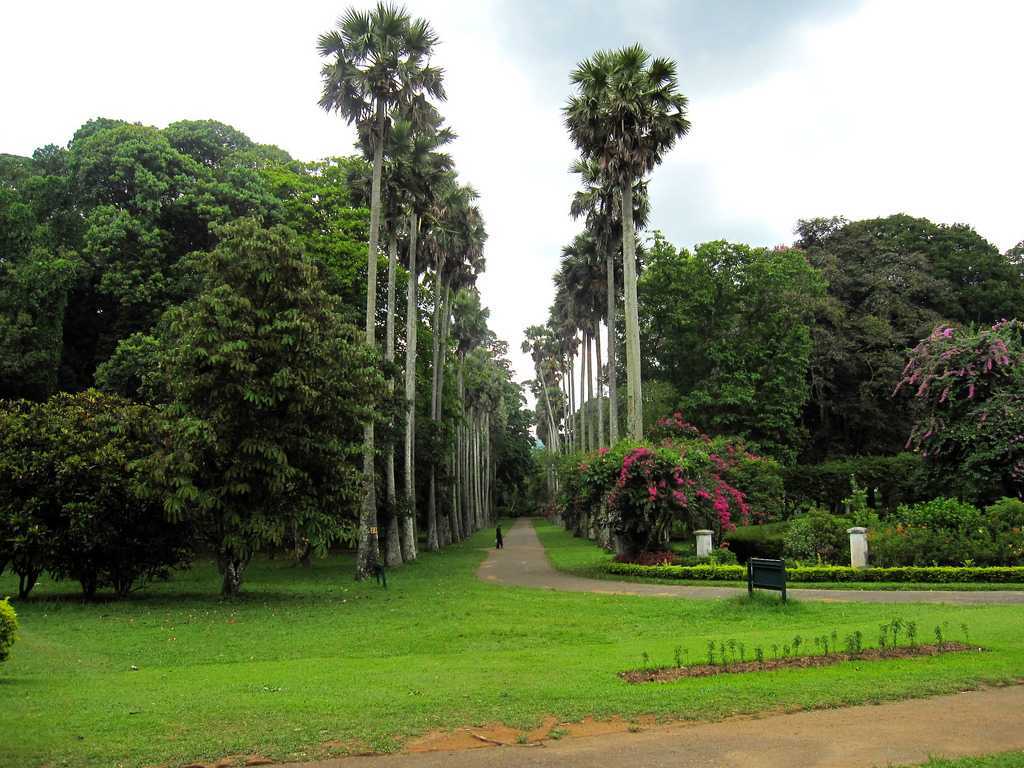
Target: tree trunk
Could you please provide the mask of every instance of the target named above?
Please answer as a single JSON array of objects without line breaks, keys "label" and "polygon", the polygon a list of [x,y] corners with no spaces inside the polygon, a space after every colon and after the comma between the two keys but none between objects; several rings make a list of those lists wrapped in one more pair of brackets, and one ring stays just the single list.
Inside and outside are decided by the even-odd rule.
[{"label": "tree trunk", "polygon": [[594,341],[596,360],[596,387],[597,397],[596,401],[598,421],[597,428],[597,436],[596,447],[599,448],[605,445],[604,440],[604,408],[602,400],[602,387],[601,383],[602,369],[602,362],[600,332],[600,319],[595,319],[595,330]]},{"label": "tree trunk", "polygon": [[607,250],[606,258],[607,266],[607,315],[606,320],[608,332],[607,349],[609,401],[609,445],[614,446],[618,441],[618,414],[616,368],[615,328],[616,320],[616,298],[614,261],[615,249],[609,244]]},{"label": "tree trunk", "polygon": [[[437,396],[437,423],[439,432],[443,422],[443,401],[447,353],[451,316],[451,287],[445,284],[443,298]],[[454,532],[452,521],[451,495],[449,491],[446,505],[441,513],[440,522],[441,537],[440,542],[443,547],[452,543]],[[444,453],[437,454],[443,464],[445,462]]]},{"label": "tree trunk", "polygon": [[222,585],[221,592],[222,596],[236,596],[240,591],[243,572],[247,561],[232,553],[220,552],[217,559],[218,569],[222,576]]},{"label": "tree trunk", "polygon": [[[395,451],[393,442],[386,446],[385,463],[385,482],[387,509],[386,516],[385,562],[390,567],[397,567],[403,563],[400,543],[399,524],[396,509]],[[385,359],[389,364],[394,362],[395,332],[395,310],[397,259],[397,238],[393,232],[389,240],[389,261],[388,270],[386,335],[385,346]],[[387,387],[390,396],[394,390],[394,382],[389,379]]]},{"label": "tree trunk", "polygon": [[18,572],[19,578],[18,597],[22,600],[27,599],[35,585],[41,572],[40,570],[30,570]]},{"label": "tree trunk", "polygon": [[586,333],[582,335],[580,358],[579,420],[580,423],[579,428],[579,449],[585,453],[588,449],[588,443],[585,417],[586,375]]},{"label": "tree trunk", "polygon": [[641,440],[643,436],[643,416],[637,288],[637,280],[634,221],[633,216],[633,179],[625,179],[622,184],[621,203],[622,214],[625,303],[628,435],[631,439]]},{"label": "tree trunk", "polygon": [[402,520],[400,542],[403,560],[407,562],[414,560],[417,556],[415,527],[416,511],[414,443],[415,445],[415,409],[418,312],[416,295],[418,279],[416,254],[418,230],[417,214],[413,212],[409,217],[409,231],[407,312],[405,379],[406,423],[404,450],[405,471],[404,480],[405,510]]},{"label": "tree trunk", "polygon": [[[587,374],[587,400],[591,405],[592,411],[594,402],[593,393],[593,384],[594,376],[592,350],[592,344],[593,340],[588,332],[584,335],[585,341],[586,364]],[[595,425],[593,419],[593,415],[589,414],[590,420],[587,426],[588,442],[587,448],[588,452],[596,450],[599,440],[595,439],[594,429]]]},{"label": "tree trunk", "polygon": [[572,359],[570,358],[568,366],[569,394],[569,417],[567,420],[568,428],[570,432],[572,448],[574,451],[579,450],[578,439],[578,433],[575,416],[576,410],[575,383],[574,375],[575,371],[575,367]]},{"label": "tree trunk", "polygon": [[[360,526],[357,556],[356,578],[361,580],[373,573],[373,567],[379,560],[379,546],[377,528],[374,435],[374,425],[371,417],[364,427],[363,473],[366,487],[360,517]],[[377,254],[381,208],[381,179],[383,158],[384,124],[384,107],[378,102],[371,190],[371,210],[367,266],[366,343],[372,348],[376,348],[375,335]]]},{"label": "tree trunk", "polygon": [[[440,350],[440,333],[442,294],[441,281],[441,264],[438,264],[435,274],[435,293],[432,344],[431,422],[432,434],[436,437],[437,420],[438,378]],[[435,467],[436,457],[431,455],[428,494],[427,525],[427,541],[426,546],[429,551],[438,551],[440,547],[438,532],[436,502],[436,471]]]},{"label": "tree trunk", "polygon": [[543,371],[543,360],[538,369],[541,381],[549,427],[548,444],[546,447],[549,452],[557,452],[559,443],[558,437],[557,426],[554,422],[554,416],[552,410],[548,393],[548,389]]}]

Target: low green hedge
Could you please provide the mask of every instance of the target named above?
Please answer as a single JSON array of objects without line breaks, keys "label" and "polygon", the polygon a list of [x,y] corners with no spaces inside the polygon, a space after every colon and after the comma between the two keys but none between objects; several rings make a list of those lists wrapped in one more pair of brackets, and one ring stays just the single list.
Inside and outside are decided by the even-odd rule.
[{"label": "low green hedge", "polygon": [[745,563],[750,557],[780,558],[783,554],[785,533],[789,526],[789,521],[737,527],[725,534],[724,539],[741,563]]},{"label": "low green hedge", "polygon": [[[1024,583],[1024,567],[919,567],[915,566],[878,568],[871,567],[858,569],[847,566],[799,566],[786,569],[787,582],[894,582],[929,583]],[[746,567],[729,565],[713,566],[708,565],[688,566],[643,566],[634,564],[613,562],[606,565],[608,573],[619,575],[668,579],[712,581],[742,581],[746,579]]]}]

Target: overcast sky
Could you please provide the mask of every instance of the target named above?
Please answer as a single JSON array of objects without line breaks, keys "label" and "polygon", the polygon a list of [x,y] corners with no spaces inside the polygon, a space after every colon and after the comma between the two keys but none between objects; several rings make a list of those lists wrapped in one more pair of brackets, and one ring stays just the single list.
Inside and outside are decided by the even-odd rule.
[{"label": "overcast sky", "polygon": [[[496,332],[510,343],[521,378],[533,375],[527,358],[518,352],[523,327],[545,320],[560,247],[578,231],[567,212],[575,184],[567,169],[574,155],[560,120],[571,67],[596,49],[640,42],[656,54],[677,59],[681,89],[690,97],[691,133],[655,172],[652,182],[652,224],[680,246],[721,238],[768,246],[791,241],[796,219],[832,215],[860,218],[904,212],[947,223],[968,222],[1004,251],[1024,237],[1024,152],[1022,146],[1024,66],[1020,50],[1024,2],[971,0],[788,1],[542,0],[416,0],[407,7],[430,20],[442,41],[436,61],[447,70],[448,103],[441,108],[460,137],[452,150],[463,178],[478,188],[490,238],[481,289]],[[138,2],[36,2],[6,3],[0,39],[3,117],[0,121],[0,152],[27,154],[44,143],[65,144],[79,125],[97,115],[163,126],[181,118],[216,118],[304,160],[351,152],[353,135],[341,120],[317,108],[320,87],[316,37],[333,25],[346,2]]]}]

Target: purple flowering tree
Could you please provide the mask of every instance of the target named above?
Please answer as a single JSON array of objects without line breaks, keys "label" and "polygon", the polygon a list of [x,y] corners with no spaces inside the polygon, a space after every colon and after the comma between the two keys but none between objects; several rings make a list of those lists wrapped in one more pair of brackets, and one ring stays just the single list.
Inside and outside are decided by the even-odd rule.
[{"label": "purple flowering tree", "polygon": [[1024,323],[1017,320],[1004,320],[989,327],[961,327],[941,324],[912,350],[896,392],[911,395],[921,407],[906,447],[921,453],[932,466],[941,471],[958,473],[954,478],[965,493],[986,501],[1001,495],[1021,496],[1024,491]]}]

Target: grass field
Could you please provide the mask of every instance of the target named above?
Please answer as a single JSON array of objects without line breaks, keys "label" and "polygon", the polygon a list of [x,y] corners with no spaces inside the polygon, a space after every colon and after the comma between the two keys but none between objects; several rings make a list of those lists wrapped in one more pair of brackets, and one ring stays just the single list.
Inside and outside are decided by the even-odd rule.
[{"label": "grass field", "polygon": [[965,758],[947,760],[943,759],[933,759],[922,765],[922,768],[1024,768],[1024,752],[1008,752],[979,757]]},{"label": "grass field", "polygon": [[[467,542],[392,572],[389,590],[351,581],[352,560],[340,555],[304,571],[281,561],[258,560],[248,571],[242,599],[224,602],[217,596],[218,578],[207,563],[125,600],[83,605],[70,585],[42,584],[31,601],[16,603],[23,629],[11,659],[0,668],[0,766],[169,766],[255,752],[276,759],[306,759],[355,749],[394,750],[412,736],[434,729],[501,721],[517,727],[536,725],[547,715],[570,721],[587,715],[711,719],[759,710],[831,706],[945,692],[1024,678],[1024,620],[1019,606],[899,606],[792,603],[784,606],[773,600],[668,601],[650,598],[562,593],[497,586],[474,578],[493,533],[486,530]],[[645,651],[655,663],[670,664],[676,645],[697,659],[709,640],[772,644],[837,630],[841,636],[859,628],[872,645],[879,625],[896,615],[918,622],[924,634],[940,622],[969,623],[971,638],[992,652],[685,680],[658,686],[631,686],[616,678],[617,671],[638,666]],[[577,542],[556,530],[542,530],[556,561],[580,559]],[[15,583],[7,575],[0,579],[0,595],[11,592]]]},{"label": "grass field", "polygon": [[[572,536],[561,527],[542,520],[534,525],[548,552],[550,561],[556,569],[577,575],[606,580],[675,585],[728,587],[733,585],[739,590],[746,586],[743,581],[713,581],[630,576],[608,573],[604,568],[614,557],[589,540]],[[894,582],[791,582],[787,586],[788,590],[811,589],[871,590],[929,591],[1024,591],[1024,583],[928,583]]]}]

